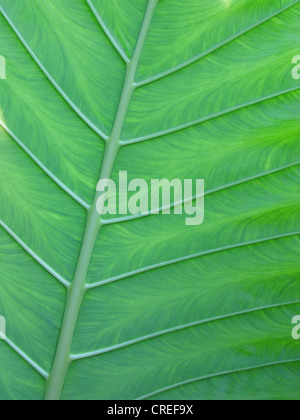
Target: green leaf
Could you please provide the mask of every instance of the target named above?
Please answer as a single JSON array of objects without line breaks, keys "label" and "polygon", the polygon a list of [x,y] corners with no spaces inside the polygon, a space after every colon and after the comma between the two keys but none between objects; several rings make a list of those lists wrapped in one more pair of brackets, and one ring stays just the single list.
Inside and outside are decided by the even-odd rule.
[{"label": "green leaf", "polygon": [[[0,0],[0,55],[6,59],[6,80],[0,80],[0,174],[1,183],[0,230],[0,315],[6,318],[7,339],[0,341],[0,399],[300,399],[299,384],[300,369],[299,342],[292,338],[292,318],[300,313],[299,262],[300,228],[300,116],[299,112],[300,82],[292,77],[292,58],[300,53],[300,1],[279,0]],[[200,226],[185,226],[185,215],[137,215],[100,217],[96,210],[98,179],[118,178],[119,171],[128,171],[128,178],[154,179],[205,179],[205,221]]]}]

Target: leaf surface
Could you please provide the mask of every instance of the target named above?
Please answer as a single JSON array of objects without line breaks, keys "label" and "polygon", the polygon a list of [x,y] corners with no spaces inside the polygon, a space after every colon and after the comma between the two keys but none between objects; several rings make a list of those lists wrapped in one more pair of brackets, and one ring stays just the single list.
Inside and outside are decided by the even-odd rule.
[{"label": "leaf surface", "polygon": [[[292,339],[292,318],[300,313],[299,262],[300,228],[300,116],[299,112],[300,82],[292,78],[292,58],[299,53],[300,1],[284,0],[86,0],[0,0],[0,55],[6,58],[7,80],[0,80],[0,178],[1,182],[0,231],[0,312],[7,320],[7,339],[0,341],[0,399],[300,399],[299,386],[300,369],[299,342]],[[128,171],[128,179],[141,178],[150,184],[152,179],[205,179],[205,222],[199,226],[185,226],[186,215],[98,216],[96,209],[98,179],[118,178],[119,171]]]}]

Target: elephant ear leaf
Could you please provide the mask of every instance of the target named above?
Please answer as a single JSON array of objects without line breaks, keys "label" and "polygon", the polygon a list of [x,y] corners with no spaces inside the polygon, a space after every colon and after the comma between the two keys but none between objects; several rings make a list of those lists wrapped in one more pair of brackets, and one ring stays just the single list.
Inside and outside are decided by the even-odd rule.
[{"label": "elephant ear leaf", "polygon": [[[5,63],[5,76],[0,81],[0,177],[1,181],[0,230],[0,305],[1,329],[6,322],[6,337],[0,341],[0,399],[299,399],[300,358],[298,341],[292,338],[293,321],[300,312],[300,189],[300,80],[295,75],[300,45],[300,1],[284,0],[51,0],[0,0],[0,64]],[[150,187],[151,179],[205,179],[205,218],[203,224],[186,226],[186,214],[98,215],[97,206],[97,181],[109,178],[117,181],[120,171],[127,171],[129,179],[144,179]]]}]

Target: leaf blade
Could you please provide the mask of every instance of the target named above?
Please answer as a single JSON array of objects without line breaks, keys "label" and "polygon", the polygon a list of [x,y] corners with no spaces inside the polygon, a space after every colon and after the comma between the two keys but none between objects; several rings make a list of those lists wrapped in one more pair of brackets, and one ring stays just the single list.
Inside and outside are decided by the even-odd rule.
[{"label": "leaf blade", "polygon": [[[9,332],[7,343],[1,343],[1,354],[8,362],[0,388],[0,395],[6,398],[40,398],[45,389],[42,379],[37,380],[35,369],[46,379],[46,399],[111,399],[156,398],[239,399],[265,395],[268,399],[297,397],[298,372],[297,343],[291,340],[291,318],[299,309],[299,178],[299,83],[285,76],[290,74],[290,56],[296,52],[300,1],[261,2],[245,0],[238,4],[216,0],[210,5],[189,0],[182,10],[182,2],[150,0],[144,16],[146,1],[136,3],[114,0],[109,2],[69,0],[11,2],[0,0],[5,14],[0,27],[0,46],[8,57],[8,83],[0,85],[0,99],[2,128],[0,177],[4,186],[0,238],[2,257],[0,313],[5,307],[10,323],[19,304],[13,301],[14,296],[27,303],[23,315]],[[101,178],[116,177],[119,170],[129,170],[131,176],[151,181],[152,175],[171,178],[208,178],[205,225],[185,228],[183,216],[153,216],[104,219],[100,223],[93,196],[102,159]],[[19,270],[14,267],[14,258],[26,268],[22,288],[18,289]],[[27,378],[11,385],[15,371],[14,360]],[[207,16],[203,27],[199,26],[199,16]],[[243,57],[253,64],[248,70]],[[277,68],[277,79],[270,64]],[[269,391],[262,393],[262,383]],[[24,20],[34,25],[35,31]]]}]

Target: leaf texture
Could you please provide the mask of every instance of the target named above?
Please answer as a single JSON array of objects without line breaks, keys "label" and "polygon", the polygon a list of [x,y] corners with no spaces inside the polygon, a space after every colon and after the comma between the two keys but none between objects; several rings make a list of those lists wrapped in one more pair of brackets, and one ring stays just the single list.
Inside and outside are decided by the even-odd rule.
[{"label": "leaf texture", "polygon": [[[291,338],[292,318],[300,312],[299,264],[300,226],[300,116],[299,112],[300,82],[292,78],[292,58],[299,53],[300,1],[282,0],[53,0],[0,0],[0,54],[6,58],[7,78],[0,81],[0,178],[1,182],[0,231],[0,312],[7,320],[7,339],[0,341],[0,399],[213,399],[299,399],[300,368],[299,343]],[[205,222],[199,226],[185,226],[185,215],[99,216],[96,211],[97,180],[111,177],[117,181],[119,171],[127,170],[129,178],[155,179],[205,179]]]}]

